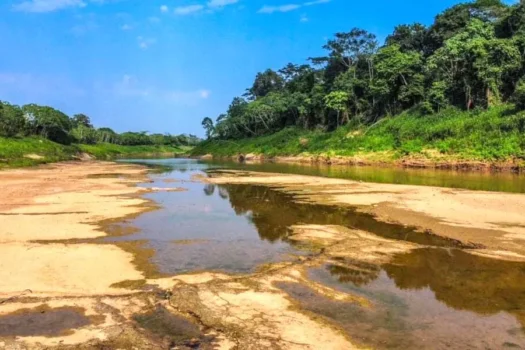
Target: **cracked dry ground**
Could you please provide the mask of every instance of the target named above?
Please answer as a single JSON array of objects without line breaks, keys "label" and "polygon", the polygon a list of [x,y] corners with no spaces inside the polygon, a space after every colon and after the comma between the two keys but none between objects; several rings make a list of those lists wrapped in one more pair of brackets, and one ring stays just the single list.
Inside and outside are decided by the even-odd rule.
[{"label": "cracked dry ground", "polygon": [[[334,271],[344,270],[355,281],[365,281],[377,278],[384,264],[395,262],[397,256],[417,250],[425,245],[380,237],[366,231],[335,225],[298,224],[291,227],[287,239],[310,253],[290,261],[260,266],[255,273],[239,275],[204,272],[167,277],[159,275],[147,267],[148,251],[130,245],[101,243],[95,240],[108,234],[124,234],[110,231],[111,223],[128,220],[148,210],[156,209],[155,205],[140,196],[147,190],[136,185],[147,180],[145,168],[92,161],[92,163],[66,163],[29,170],[0,172],[1,213],[0,217],[0,347],[8,349],[181,349],[190,348],[213,349],[339,349],[386,347],[393,333],[379,334],[374,341],[358,335],[369,333],[374,324],[357,323],[366,310],[374,311],[377,306],[366,296],[340,289],[312,278],[311,272],[329,265]],[[335,196],[365,197],[348,195],[348,190],[358,191],[354,182],[301,177],[292,177],[234,173],[226,173],[219,177],[201,180],[218,183],[255,183],[278,187],[285,191],[303,194],[302,200],[334,202]],[[509,249],[516,245],[517,225],[502,222],[495,235],[481,242],[488,249],[473,249],[473,253],[512,260],[521,260],[521,249]],[[419,339],[407,344],[404,339],[395,339],[398,348],[417,345]],[[350,315],[353,319],[343,324],[333,315]],[[503,235],[510,243],[490,245]],[[380,188],[376,194],[392,196],[391,191]],[[458,239],[451,228],[447,236]],[[432,225],[445,225],[437,220]],[[516,318],[525,319],[518,311]],[[482,245],[464,244],[474,248]],[[363,194],[374,190],[363,189]]]}]

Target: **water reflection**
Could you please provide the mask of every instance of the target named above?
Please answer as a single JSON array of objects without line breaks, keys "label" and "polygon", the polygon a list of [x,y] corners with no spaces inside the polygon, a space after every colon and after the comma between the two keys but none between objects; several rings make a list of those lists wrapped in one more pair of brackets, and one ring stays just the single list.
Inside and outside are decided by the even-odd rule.
[{"label": "water reflection", "polygon": [[395,281],[397,287],[406,290],[423,290],[428,288],[433,291],[437,299],[456,309],[473,311],[482,314],[496,314],[502,311],[508,312],[516,316],[525,328],[525,264],[521,263],[502,261],[480,257],[458,250],[430,249],[420,249],[410,253],[397,256],[392,263],[384,266],[387,275]]},{"label": "water reflection", "polygon": [[292,196],[277,190],[265,186],[243,185],[219,185],[220,189],[228,194],[229,201],[236,214],[248,217],[256,227],[261,238],[272,242],[285,238],[290,232],[290,226],[303,224],[324,225],[336,225],[364,230],[386,238],[413,242],[425,245],[449,247],[458,246],[456,242],[427,233],[416,232],[413,228],[377,221],[372,215],[358,212],[352,209],[335,206],[311,204],[294,201]]},{"label": "water reflection", "polygon": [[361,295],[372,301],[374,307],[366,309],[350,303],[334,302],[302,287],[288,284],[280,286],[293,297],[300,301],[303,307],[335,322],[361,343],[379,348],[481,348],[498,349],[508,347],[525,347],[525,336],[523,330],[525,326],[525,265],[521,263],[505,262],[476,256],[460,250],[426,248],[397,256],[391,263],[379,268],[357,262],[340,260],[335,264],[310,270],[308,275],[311,279],[343,291]]},{"label": "water reflection", "polygon": [[206,161],[210,166],[218,168],[239,169],[253,171],[280,173],[286,173],[349,179],[367,182],[419,185],[469,189],[474,190],[499,191],[504,192],[525,193],[525,175],[506,173],[475,172],[466,172],[446,170],[420,169],[407,169],[395,167],[352,166],[309,164],[295,164],[264,162],[265,163],[243,164],[234,162],[214,161]]}]

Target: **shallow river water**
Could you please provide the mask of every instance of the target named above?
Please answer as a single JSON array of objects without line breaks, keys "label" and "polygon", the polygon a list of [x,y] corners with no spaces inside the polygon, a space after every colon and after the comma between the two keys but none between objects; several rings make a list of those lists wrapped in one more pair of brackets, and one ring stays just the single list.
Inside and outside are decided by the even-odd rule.
[{"label": "shallow river water", "polygon": [[[318,294],[304,285],[283,282],[277,285],[305,310],[339,326],[358,344],[375,348],[419,349],[424,348],[482,348],[486,349],[525,348],[525,264],[502,261],[475,256],[466,252],[460,244],[433,235],[415,232],[413,228],[380,222],[370,215],[356,212],[352,209],[294,202],[291,196],[264,186],[242,185],[212,185],[191,181],[192,176],[213,169],[242,167],[234,164],[205,163],[194,160],[170,159],[133,161],[167,167],[163,172],[151,175],[153,183],[142,184],[146,187],[181,187],[187,190],[182,192],[158,192],[145,195],[162,207],[158,210],[148,212],[131,221],[129,225],[138,228],[138,232],[110,240],[144,242],[145,247],[153,250],[151,261],[161,274],[168,275],[207,270],[240,273],[252,272],[261,264],[288,260],[313,253],[287,240],[291,226],[297,224],[337,225],[364,230],[386,238],[414,242],[427,247],[396,256],[391,263],[379,267],[356,262],[342,262],[345,267],[330,264],[309,270],[308,278],[341,291],[359,295],[369,299],[375,307],[366,310],[352,303],[338,302]],[[439,172],[408,172],[398,169],[389,174],[355,169],[346,171],[341,177],[372,181],[421,184],[516,192],[525,192],[524,178],[501,174],[493,178],[486,175],[458,174]],[[315,175],[338,176],[333,172],[327,173],[318,167],[273,165],[242,166],[248,170],[298,173]]]}]

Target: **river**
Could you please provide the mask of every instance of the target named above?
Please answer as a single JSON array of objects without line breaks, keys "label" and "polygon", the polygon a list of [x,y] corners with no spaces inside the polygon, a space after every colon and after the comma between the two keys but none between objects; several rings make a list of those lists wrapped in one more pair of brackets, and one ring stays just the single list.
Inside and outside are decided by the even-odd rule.
[{"label": "river", "polygon": [[525,348],[525,264],[486,258],[472,254],[459,242],[416,230],[408,226],[379,221],[372,215],[347,207],[308,203],[295,200],[294,196],[269,186],[248,184],[215,184],[196,181],[195,176],[219,169],[234,169],[278,173],[295,173],[385,183],[424,185],[519,193],[525,192],[525,177],[509,174],[489,174],[360,167],[332,167],[267,163],[248,165],[180,159],[126,160],[134,163],[161,166],[163,170],[151,175],[152,182],[140,186],[161,188],[182,187],[185,191],[149,193],[146,197],[160,205],[160,209],[148,212],[118,226],[137,228],[136,232],[130,235],[104,238],[106,242],[139,242],[152,253],[149,260],[156,274],[166,276],[204,271],[240,274],[256,272],[264,264],[294,261],[318,254],[316,250],[290,239],[295,225],[335,225],[365,231],[390,240],[417,244],[420,248],[396,255],[388,262],[379,265],[345,258],[327,260],[323,265],[307,269],[307,279],[338,291],[366,298],[374,306],[367,309],[354,303],[334,300],[319,294],[309,286],[288,282],[280,282],[275,285],[305,311],[335,325],[360,346],[391,349],[450,348]]}]

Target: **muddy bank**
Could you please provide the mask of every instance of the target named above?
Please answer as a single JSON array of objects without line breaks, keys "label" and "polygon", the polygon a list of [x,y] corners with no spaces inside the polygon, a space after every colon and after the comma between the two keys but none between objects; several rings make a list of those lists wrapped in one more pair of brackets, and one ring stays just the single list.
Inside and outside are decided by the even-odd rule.
[{"label": "muddy bank", "polygon": [[146,167],[102,162],[70,162],[18,170],[0,171],[0,349],[84,348],[88,349],[104,347],[130,349],[134,346],[145,349],[166,347],[164,339],[146,334],[136,327],[133,316],[147,312],[165,299],[161,291],[154,287],[150,292],[138,290],[128,283],[123,289],[122,281],[143,281],[146,272],[138,269],[135,263],[136,258],[131,252],[109,244],[95,244],[92,240],[106,236],[111,223],[132,218],[157,206],[142,198],[142,194],[153,190],[135,186],[148,180]]},{"label": "muddy bank", "polygon": [[[493,205],[502,205],[508,216],[503,219],[490,204],[500,194],[414,187],[376,187],[372,184],[312,177],[227,171],[192,177],[184,163],[179,172],[149,177],[145,168],[113,163],[90,162],[58,164],[35,169],[0,172],[0,222],[0,348],[13,349],[193,349],[322,349],[385,348],[454,348],[518,346],[525,347],[523,297],[524,265],[510,260],[523,260],[519,249],[512,250],[512,244],[519,246],[521,195],[504,197]],[[286,244],[294,247],[284,259],[271,260],[237,272],[201,271],[209,251],[218,251],[223,262],[235,261],[236,249],[212,238],[226,221],[217,211],[218,203],[227,203],[269,245]],[[140,239],[168,239],[170,231],[188,231],[174,225],[184,221],[192,225],[210,219],[213,226],[202,226],[173,242],[177,249],[165,252],[177,266],[194,259],[193,274],[159,272],[161,260],[153,245],[144,245],[144,241],[125,240],[138,232],[137,220],[152,215],[154,237],[139,234]],[[406,226],[405,217],[394,210],[404,210],[419,218],[426,217],[453,230],[448,236],[430,232],[420,233]],[[509,245],[496,249],[499,230]],[[458,237],[463,226],[469,228],[473,238]],[[197,196],[196,188],[206,200],[193,202],[189,198]],[[196,234],[207,229],[214,231],[200,239]],[[250,246],[234,239],[247,254]],[[393,219],[371,209],[388,210]],[[486,242],[477,241],[480,233],[486,234]],[[438,196],[431,206],[424,200]]]},{"label": "muddy bank", "polygon": [[391,155],[375,154],[363,156],[339,156],[317,155],[277,156],[269,156],[258,154],[245,154],[241,153],[237,155],[224,157],[217,157],[209,154],[196,157],[203,160],[219,159],[217,160],[227,160],[243,162],[266,162],[307,164],[324,165],[357,166],[396,167],[418,169],[433,169],[463,171],[482,172],[497,172],[522,173],[525,171],[525,162],[520,159],[516,159],[505,161],[482,161],[470,160],[448,159],[444,157],[441,159],[431,159],[423,157],[416,157],[412,156],[408,157],[395,158]]},{"label": "muddy bank", "polygon": [[224,171],[211,173],[211,177],[202,180],[218,184],[257,184],[274,187],[284,192],[294,195],[297,200],[312,203],[353,207],[360,211],[372,214],[379,220],[417,227],[422,232],[430,232],[434,234],[463,242],[479,248],[475,253],[510,260],[525,261],[525,213],[522,209],[525,205],[525,195],[416,186],[366,183],[347,180],[295,175],[261,173],[237,171]]}]

